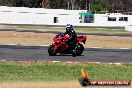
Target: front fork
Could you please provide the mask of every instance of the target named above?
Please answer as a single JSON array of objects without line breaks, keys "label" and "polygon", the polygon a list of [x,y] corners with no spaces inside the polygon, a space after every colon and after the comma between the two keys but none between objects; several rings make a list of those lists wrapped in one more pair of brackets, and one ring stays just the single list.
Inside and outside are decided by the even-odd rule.
[{"label": "front fork", "polygon": [[53,48],[54,52],[56,52],[58,48],[58,45],[54,43],[53,46],[55,47]]}]

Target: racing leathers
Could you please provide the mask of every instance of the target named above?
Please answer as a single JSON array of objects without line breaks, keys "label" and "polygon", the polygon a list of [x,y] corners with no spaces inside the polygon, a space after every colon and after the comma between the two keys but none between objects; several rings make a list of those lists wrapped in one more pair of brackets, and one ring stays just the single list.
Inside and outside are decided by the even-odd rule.
[{"label": "racing leathers", "polygon": [[75,48],[77,41],[77,36],[75,32],[76,31],[71,30],[73,31],[67,32],[67,31],[62,35],[69,35],[69,37],[66,41],[66,42],[70,48],[75,49]]}]

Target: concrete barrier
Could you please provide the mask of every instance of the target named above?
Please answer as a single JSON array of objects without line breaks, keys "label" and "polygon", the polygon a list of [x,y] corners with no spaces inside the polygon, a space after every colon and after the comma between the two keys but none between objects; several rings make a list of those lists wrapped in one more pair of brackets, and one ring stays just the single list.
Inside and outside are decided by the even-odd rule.
[{"label": "concrete barrier", "polygon": [[[5,25],[3,24],[22,25],[38,25],[55,26],[65,26],[67,24],[73,24],[74,26],[87,27],[95,27],[112,28],[124,28],[126,24],[127,25],[131,25],[132,21],[132,15],[124,15],[120,13],[116,14],[117,13],[105,14],[94,14],[94,18],[93,23],[81,23],[79,22],[83,19],[80,19],[81,15],[78,13],[82,13],[82,12],[86,13],[88,11],[84,10],[74,10],[56,9],[51,9],[39,8],[35,8],[17,7],[12,7],[0,6],[0,26],[1,24]],[[116,19],[116,21],[108,21],[108,17],[115,17]],[[121,20],[120,22],[119,18],[123,17],[121,18],[125,17],[129,19],[130,20]],[[85,19],[86,21],[86,18]]]}]

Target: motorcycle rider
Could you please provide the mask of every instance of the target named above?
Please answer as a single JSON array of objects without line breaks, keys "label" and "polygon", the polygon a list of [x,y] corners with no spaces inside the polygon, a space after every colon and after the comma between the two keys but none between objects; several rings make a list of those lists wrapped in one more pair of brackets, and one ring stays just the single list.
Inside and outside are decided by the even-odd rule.
[{"label": "motorcycle rider", "polygon": [[70,48],[72,48],[74,51],[77,41],[77,36],[74,30],[72,25],[71,24],[67,24],[66,27],[66,32],[62,35],[69,35],[69,37],[66,41],[66,42]]}]

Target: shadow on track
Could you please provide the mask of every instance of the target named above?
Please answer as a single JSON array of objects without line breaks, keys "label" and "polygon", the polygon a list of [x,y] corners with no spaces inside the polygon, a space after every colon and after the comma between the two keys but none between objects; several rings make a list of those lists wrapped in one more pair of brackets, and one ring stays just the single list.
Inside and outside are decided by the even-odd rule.
[{"label": "shadow on track", "polygon": [[[72,56],[72,54],[56,54],[58,55],[54,55],[57,56]],[[85,56],[83,55],[78,55],[81,56]],[[53,57],[55,56],[50,56]],[[76,57],[77,57],[77,56],[76,55]]]}]

